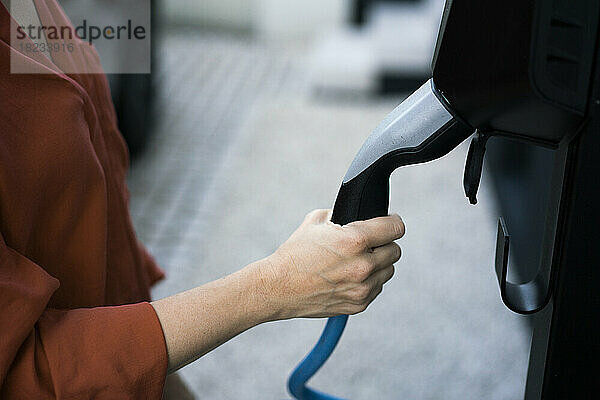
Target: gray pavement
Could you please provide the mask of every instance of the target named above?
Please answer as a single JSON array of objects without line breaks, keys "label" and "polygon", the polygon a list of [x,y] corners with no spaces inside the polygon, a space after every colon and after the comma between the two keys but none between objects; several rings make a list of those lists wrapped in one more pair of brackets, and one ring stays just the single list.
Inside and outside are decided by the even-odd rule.
[{"label": "gray pavement", "polygon": [[[398,100],[352,100],[311,96],[304,74],[302,52],[234,38],[187,35],[183,46],[182,37],[171,35],[162,46],[164,118],[146,156],[134,165],[130,178],[132,212],[138,233],[168,273],[168,279],[156,287],[154,297],[162,297],[213,280],[271,253],[298,225],[308,210],[332,206],[342,175],[367,134]],[[526,372],[529,338],[522,319],[502,306],[493,269],[496,216],[489,186],[484,179],[477,207],[470,206],[462,191],[462,175],[466,150],[465,144],[441,160],[396,171],[392,179],[391,210],[403,215],[408,231],[400,243],[404,251],[394,278],[366,312],[352,317],[335,353],[310,384],[322,390],[353,399],[522,399]],[[288,374],[315,342],[325,321],[304,319],[265,324],[247,331],[182,370],[183,377],[200,399],[288,399],[285,386]],[[220,67],[230,72],[218,74]]]}]

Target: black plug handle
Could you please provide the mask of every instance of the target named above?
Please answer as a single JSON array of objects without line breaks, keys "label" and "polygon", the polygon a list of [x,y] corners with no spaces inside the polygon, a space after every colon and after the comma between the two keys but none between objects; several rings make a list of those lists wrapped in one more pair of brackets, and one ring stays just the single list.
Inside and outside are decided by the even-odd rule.
[{"label": "black plug handle", "polygon": [[[344,179],[335,203],[332,218],[332,222],[342,225],[358,220],[363,220],[387,214],[389,201],[389,178],[392,172],[400,166],[425,162],[441,157],[453,149],[473,132],[472,128],[456,119],[448,110],[442,98],[436,92],[431,78],[389,114],[368,138],[352,163]],[[330,318],[317,344],[293,372],[288,382],[291,394],[298,398],[331,398],[306,387],[306,383],[325,362],[334,349],[342,333],[348,317],[346,314]]]},{"label": "black plug handle", "polygon": [[358,220],[364,220],[388,214],[389,198],[389,179],[392,172],[399,167],[426,162],[442,157],[464,141],[474,131],[471,127],[457,119],[453,118],[439,129],[429,133],[429,137],[416,147],[398,148],[382,156],[353,178],[343,182],[337,196],[333,211],[332,222],[342,225]]}]

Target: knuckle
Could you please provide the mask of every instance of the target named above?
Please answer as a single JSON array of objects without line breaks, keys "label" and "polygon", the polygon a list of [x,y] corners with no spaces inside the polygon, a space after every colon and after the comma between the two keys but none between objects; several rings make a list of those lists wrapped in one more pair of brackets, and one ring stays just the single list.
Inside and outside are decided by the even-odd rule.
[{"label": "knuckle", "polygon": [[357,282],[361,282],[368,278],[370,275],[372,271],[373,267],[371,263],[367,261],[360,261],[352,270],[352,276],[353,280]]},{"label": "knuckle", "polygon": [[321,214],[322,210],[318,209],[317,209],[310,211],[307,215],[306,213],[305,220],[307,222],[311,222],[317,219],[320,214]]},{"label": "knuckle", "polygon": [[348,231],[347,235],[345,236],[345,240],[346,244],[351,251],[360,252],[367,248],[367,238],[365,234],[359,229],[355,227],[351,227]]}]

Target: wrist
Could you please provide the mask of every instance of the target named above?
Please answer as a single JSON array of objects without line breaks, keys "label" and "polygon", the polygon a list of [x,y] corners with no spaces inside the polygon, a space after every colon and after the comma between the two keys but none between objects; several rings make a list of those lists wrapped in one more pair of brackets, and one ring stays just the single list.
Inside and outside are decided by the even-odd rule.
[{"label": "wrist", "polygon": [[243,278],[248,281],[252,288],[253,300],[257,305],[259,312],[260,323],[268,322],[283,319],[285,319],[285,301],[282,299],[280,287],[283,282],[283,278],[280,272],[283,267],[280,259],[274,255],[275,254],[251,264],[242,270],[247,275]]}]

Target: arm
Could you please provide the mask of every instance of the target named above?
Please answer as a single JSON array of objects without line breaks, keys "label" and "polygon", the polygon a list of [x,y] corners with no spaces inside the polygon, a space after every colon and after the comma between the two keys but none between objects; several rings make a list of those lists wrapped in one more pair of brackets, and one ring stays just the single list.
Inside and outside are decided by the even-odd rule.
[{"label": "arm", "polygon": [[272,255],[248,266],[235,273],[205,285],[151,303],[157,314],[163,330],[167,347],[169,371],[175,371],[198,358],[240,333],[263,322],[300,317],[326,317],[342,314],[353,314],[363,311],[381,291],[383,284],[391,278],[394,272],[393,263],[400,258],[400,248],[393,241],[404,236],[404,225],[398,216],[381,217],[366,221],[359,221],[342,226],[331,223],[326,210],[318,210],[309,214],[301,225],[283,245]]},{"label": "arm", "polygon": [[70,398],[95,396],[106,398],[160,398],[167,368],[172,372],[197,358],[246,329],[265,321],[298,317],[324,317],[344,313],[351,314],[363,311],[382,289],[382,285],[393,275],[393,263],[401,256],[398,246],[389,242],[404,235],[404,227],[398,216],[386,217],[340,226],[329,222],[325,210],[309,214],[303,224],[274,254],[231,275],[191,290],[152,303],[60,310],[48,309],[48,302],[60,284],[41,267],[8,246],[0,235],[0,327],[8,327],[0,330],[0,398]]},{"label": "arm", "polygon": [[166,349],[160,324],[151,305],[146,302],[126,305],[60,310],[48,308],[48,302],[59,286],[59,281],[51,276],[40,266],[7,245],[0,234],[0,399],[100,398],[159,399],[162,393],[167,365]]}]

